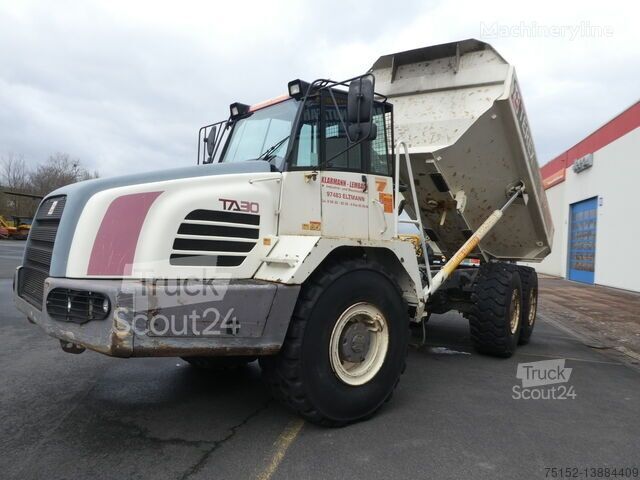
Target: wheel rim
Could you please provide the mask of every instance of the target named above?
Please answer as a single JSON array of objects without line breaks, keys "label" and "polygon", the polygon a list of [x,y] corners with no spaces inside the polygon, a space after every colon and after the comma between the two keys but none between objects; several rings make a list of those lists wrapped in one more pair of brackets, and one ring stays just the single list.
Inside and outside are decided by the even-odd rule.
[{"label": "wheel rim", "polygon": [[378,308],[368,302],[361,302],[353,305],[346,309],[338,319],[333,329],[330,341],[330,363],[335,374],[344,383],[355,386],[364,384],[371,380],[378,372],[384,363],[389,341],[388,324],[386,318]]},{"label": "wheel rim", "polygon": [[537,292],[535,289],[531,289],[529,295],[529,309],[527,321],[528,322],[528,326],[532,326],[535,320],[537,309]]},{"label": "wheel rim", "polygon": [[518,289],[514,289],[512,293],[510,305],[510,331],[513,336],[516,332],[519,326],[521,311],[520,292]]}]

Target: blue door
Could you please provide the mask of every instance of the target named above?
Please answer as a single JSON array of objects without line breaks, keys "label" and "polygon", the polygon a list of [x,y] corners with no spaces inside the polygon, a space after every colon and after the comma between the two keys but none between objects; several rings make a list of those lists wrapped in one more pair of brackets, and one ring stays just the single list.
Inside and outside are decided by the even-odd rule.
[{"label": "blue door", "polygon": [[597,197],[571,204],[570,221],[569,246],[569,272],[568,279],[591,284],[594,284],[595,253],[596,239],[597,211]]}]

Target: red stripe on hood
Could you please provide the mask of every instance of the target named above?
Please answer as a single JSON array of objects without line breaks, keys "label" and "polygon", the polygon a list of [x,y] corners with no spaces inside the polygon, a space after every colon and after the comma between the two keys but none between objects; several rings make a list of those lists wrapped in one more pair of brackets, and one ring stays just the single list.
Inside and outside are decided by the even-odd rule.
[{"label": "red stripe on hood", "polygon": [[149,209],[155,200],[163,192],[159,191],[131,194],[118,197],[111,202],[103,218],[93,245],[87,272],[88,275],[130,275],[140,232]]}]

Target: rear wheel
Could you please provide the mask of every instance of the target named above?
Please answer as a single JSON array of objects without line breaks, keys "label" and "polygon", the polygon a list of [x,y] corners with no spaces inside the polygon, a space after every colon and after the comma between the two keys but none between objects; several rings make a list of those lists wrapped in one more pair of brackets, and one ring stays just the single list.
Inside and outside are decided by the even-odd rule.
[{"label": "rear wheel", "polygon": [[538,283],[537,272],[532,267],[518,266],[522,284],[523,300],[523,317],[522,326],[519,339],[519,344],[528,344],[534,328],[537,313],[538,295]]},{"label": "rear wheel", "polygon": [[521,281],[517,266],[504,263],[489,263],[481,266],[476,284],[471,298],[473,302],[469,316],[471,339],[474,346],[479,352],[500,357],[510,357],[516,349],[522,325],[522,314],[523,306]]},{"label": "rear wheel", "polygon": [[242,356],[229,356],[227,357],[181,357],[184,361],[197,368],[205,370],[221,371],[238,369],[243,367],[256,359],[256,357]]},{"label": "rear wheel", "polygon": [[405,367],[409,333],[409,324],[406,306],[395,283],[380,267],[356,258],[323,266],[303,286],[281,351],[275,357],[262,357],[260,361],[275,396],[310,422],[328,426],[340,426],[370,417],[390,397]]}]

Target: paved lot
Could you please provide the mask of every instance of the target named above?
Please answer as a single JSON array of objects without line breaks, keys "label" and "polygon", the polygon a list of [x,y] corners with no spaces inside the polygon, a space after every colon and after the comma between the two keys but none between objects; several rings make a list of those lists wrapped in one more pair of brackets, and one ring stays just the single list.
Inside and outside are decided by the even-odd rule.
[{"label": "paved lot", "polygon": [[[429,325],[430,347],[410,351],[408,368],[392,401],[370,421],[340,429],[322,429],[303,423],[272,400],[260,380],[257,364],[233,376],[199,373],[178,359],[113,359],[90,352],[79,355],[64,354],[57,344],[15,311],[10,296],[12,270],[19,261],[22,244],[0,242],[0,312],[2,379],[0,386],[0,471],[3,478],[152,478],[157,479],[284,478],[488,478],[545,478],[545,467],[640,467],[640,373],[633,367],[586,345],[557,325],[563,321],[555,312],[541,311],[534,339],[511,359],[502,360],[478,355],[470,349],[466,321],[452,314],[435,318]],[[573,369],[567,385],[575,389],[575,400],[517,400],[512,397],[518,363],[566,358],[566,366]]]}]

